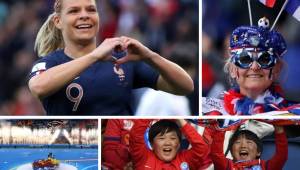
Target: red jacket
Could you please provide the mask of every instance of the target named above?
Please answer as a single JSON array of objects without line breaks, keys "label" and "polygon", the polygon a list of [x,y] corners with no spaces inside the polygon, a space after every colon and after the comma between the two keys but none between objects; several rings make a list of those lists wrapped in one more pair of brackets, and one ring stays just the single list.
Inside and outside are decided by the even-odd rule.
[{"label": "red jacket", "polygon": [[135,170],[192,170],[196,170],[200,167],[202,163],[202,159],[207,156],[208,152],[208,145],[204,141],[201,136],[191,125],[187,124],[180,129],[184,135],[191,144],[192,148],[187,150],[179,151],[176,156],[175,159],[168,163],[164,162],[157,158],[153,151],[149,150],[146,146],[144,139],[144,133],[147,128],[149,124],[149,120],[136,120],[132,129],[130,133],[130,150]]},{"label": "red jacket", "polygon": [[133,125],[133,121],[131,120],[117,119],[112,119],[108,120],[104,135],[103,147],[102,158],[102,164],[111,169],[116,170],[123,170],[124,166],[126,166],[127,163],[131,161],[130,155],[129,152],[129,132]]},{"label": "red jacket", "polygon": [[288,144],[287,139],[285,133],[275,133],[275,141],[276,149],[275,153],[272,157],[272,158],[266,161],[262,160],[254,160],[250,162],[244,163],[235,163],[231,160],[225,157],[224,153],[223,152],[224,132],[218,132],[220,133],[215,133],[213,136],[213,142],[211,146],[211,153],[210,153],[212,161],[213,161],[215,170],[242,170],[248,165],[260,165],[263,170],[282,170],[286,161],[287,161],[288,153]]}]

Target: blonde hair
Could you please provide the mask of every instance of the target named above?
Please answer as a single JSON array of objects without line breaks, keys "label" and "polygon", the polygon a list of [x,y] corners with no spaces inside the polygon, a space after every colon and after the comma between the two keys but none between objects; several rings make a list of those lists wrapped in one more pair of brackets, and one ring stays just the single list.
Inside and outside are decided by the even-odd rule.
[{"label": "blonde hair", "polygon": [[48,16],[48,18],[42,26],[39,31],[36,38],[35,42],[34,49],[40,57],[45,56],[54,51],[58,49],[64,48],[64,43],[61,31],[57,28],[56,27],[53,20],[54,16],[59,14],[60,13],[62,8],[61,1],[62,0],[56,0],[54,4],[54,12]]},{"label": "blonde hair", "polygon": [[231,64],[232,64],[231,61],[231,56],[229,57],[225,60],[225,64],[223,68],[223,71],[226,72],[224,73],[228,75],[228,81],[231,86],[235,86],[233,85],[236,84],[236,80],[230,76],[230,67],[232,67]]}]

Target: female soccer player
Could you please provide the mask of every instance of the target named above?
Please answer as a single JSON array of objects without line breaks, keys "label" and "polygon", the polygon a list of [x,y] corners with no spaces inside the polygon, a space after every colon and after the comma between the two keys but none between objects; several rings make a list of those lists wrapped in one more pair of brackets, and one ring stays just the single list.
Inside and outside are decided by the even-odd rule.
[{"label": "female soccer player", "polygon": [[[180,95],[184,95],[193,91],[193,82],[186,72],[177,65],[169,61],[152,51],[136,40],[125,36],[105,39],[98,47],[96,44],[96,36],[99,26],[99,17],[95,0],[56,0],[54,6],[54,11],[41,28],[37,36],[35,45],[37,53],[42,58],[35,63],[30,74],[30,79],[28,84],[32,94],[42,100],[43,105],[48,115],[131,115],[133,112],[130,106],[131,92],[132,88],[147,87]],[[117,49],[118,52],[116,56],[112,57],[112,53]]]}]

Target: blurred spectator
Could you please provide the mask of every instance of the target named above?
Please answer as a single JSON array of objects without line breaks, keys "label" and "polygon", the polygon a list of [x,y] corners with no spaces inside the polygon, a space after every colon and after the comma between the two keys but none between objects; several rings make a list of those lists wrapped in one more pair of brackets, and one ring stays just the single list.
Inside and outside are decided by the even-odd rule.
[{"label": "blurred spectator", "polygon": [[69,120],[47,120],[38,119],[34,120],[0,120],[0,145],[5,144],[84,144],[98,144],[98,120],[94,119],[76,120],[77,119]]},{"label": "blurred spectator", "polygon": [[[166,115],[185,116],[189,116],[193,114],[199,114],[194,112],[192,112],[189,106],[189,102],[187,97],[183,96],[179,96],[167,93],[160,91],[155,91],[151,89],[147,89],[141,98],[140,103],[136,111],[136,115],[143,116],[147,115],[148,116],[157,116],[161,115],[168,116]],[[184,69],[192,78],[196,78],[197,49],[197,45],[192,43],[184,43],[178,42],[171,47],[171,51],[169,55],[171,61],[176,63]]]}]

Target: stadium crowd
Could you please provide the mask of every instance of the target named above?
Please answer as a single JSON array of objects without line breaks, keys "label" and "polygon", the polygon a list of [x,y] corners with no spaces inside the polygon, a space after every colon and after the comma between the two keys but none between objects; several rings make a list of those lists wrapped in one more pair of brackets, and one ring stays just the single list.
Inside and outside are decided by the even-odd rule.
[{"label": "stadium crowd", "polygon": [[98,144],[98,119],[90,120],[77,120],[72,120],[0,120],[0,145],[4,144],[8,145],[15,144],[42,144],[46,145],[57,144]]}]

